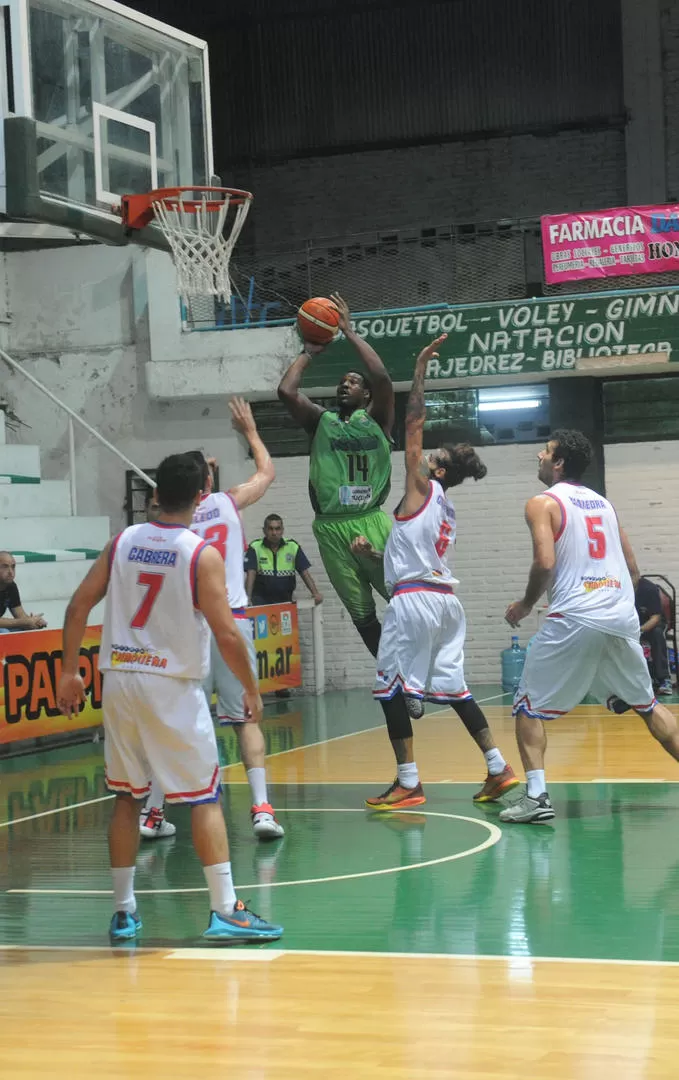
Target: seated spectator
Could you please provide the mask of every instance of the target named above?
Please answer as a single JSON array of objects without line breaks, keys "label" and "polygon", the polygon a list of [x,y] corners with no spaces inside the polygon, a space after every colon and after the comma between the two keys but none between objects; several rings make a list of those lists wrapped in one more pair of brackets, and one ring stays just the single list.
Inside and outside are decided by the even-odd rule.
[{"label": "seated spectator", "polygon": [[[32,630],[44,628],[47,624],[41,614],[27,614],[22,607],[18,588],[15,581],[16,563],[12,553],[5,551],[0,551],[0,632],[4,632]],[[4,617],[8,608],[12,617]]]},{"label": "seated spectator", "polygon": [[249,604],[261,605],[287,603],[291,602],[296,585],[296,574],[300,575],[316,604],[322,603],[322,597],[309,571],[310,562],[299,544],[295,540],[283,538],[284,525],[278,514],[269,514],[264,521],[263,539],[253,541],[248,547],[245,558],[246,588]]},{"label": "seated spectator", "polygon": [[656,693],[667,696],[673,693],[669,671],[667,647],[665,637],[665,624],[663,616],[660,590],[656,584],[642,576],[639,580],[635,593],[635,605],[640,620],[641,642],[649,646],[651,657],[651,673]]}]

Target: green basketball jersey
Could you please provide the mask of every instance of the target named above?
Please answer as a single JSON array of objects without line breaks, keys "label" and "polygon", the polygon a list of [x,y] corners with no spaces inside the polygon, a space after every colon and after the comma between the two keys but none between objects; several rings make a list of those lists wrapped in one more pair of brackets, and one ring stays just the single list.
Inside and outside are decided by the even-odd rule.
[{"label": "green basketball jersey", "polygon": [[363,409],[358,409],[344,422],[336,412],[326,411],[321,415],[311,446],[309,488],[312,505],[317,515],[341,517],[362,514],[382,505],[389,493],[391,477],[391,445],[379,424]]}]

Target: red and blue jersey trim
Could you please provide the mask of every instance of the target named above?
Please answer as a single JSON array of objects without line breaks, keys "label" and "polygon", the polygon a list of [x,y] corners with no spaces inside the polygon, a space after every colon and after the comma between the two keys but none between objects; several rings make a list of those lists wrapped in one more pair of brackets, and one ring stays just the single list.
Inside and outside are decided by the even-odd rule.
[{"label": "red and blue jersey trim", "polygon": [[393,590],[392,596],[416,592],[428,592],[449,595],[454,593],[453,586],[445,583],[439,583],[426,581],[414,580],[412,581],[406,581],[396,584]]}]

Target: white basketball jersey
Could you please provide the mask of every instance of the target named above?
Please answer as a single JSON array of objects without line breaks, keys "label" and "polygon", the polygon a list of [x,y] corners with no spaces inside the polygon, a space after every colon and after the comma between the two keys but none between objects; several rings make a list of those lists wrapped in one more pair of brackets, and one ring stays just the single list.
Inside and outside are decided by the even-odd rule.
[{"label": "white basketball jersey", "polygon": [[429,493],[423,505],[416,514],[409,516],[396,516],[384,553],[384,571],[387,588],[391,592],[396,584],[405,581],[429,581],[453,585],[458,583],[447,564],[448,548],[456,542],[456,521],[454,507],[446,498],[440,483],[429,480]]},{"label": "white basketball jersey", "polygon": [[246,608],[248,602],[245,586],[244,555],[247,548],[242,521],[231,494],[223,492],[214,492],[203,497],[193,517],[191,529],[206,541],[214,545],[225,562],[228,601],[232,609]]},{"label": "white basketball jersey", "polygon": [[185,526],[151,522],[127,528],[112,542],[109,583],[106,600],[99,666],[103,670],[138,671],[184,679],[203,680],[209,671],[209,628],[203,615],[196,607],[196,579],[198,558],[205,544]]},{"label": "white basketball jersey", "polygon": [[549,593],[549,613],[567,615],[584,624],[619,636],[639,638],[639,624],[634,602],[634,589],[623,553],[617,516],[611,503],[593,490],[571,483],[559,482],[544,493],[559,503],[561,510],[561,528],[555,539],[556,565]]}]

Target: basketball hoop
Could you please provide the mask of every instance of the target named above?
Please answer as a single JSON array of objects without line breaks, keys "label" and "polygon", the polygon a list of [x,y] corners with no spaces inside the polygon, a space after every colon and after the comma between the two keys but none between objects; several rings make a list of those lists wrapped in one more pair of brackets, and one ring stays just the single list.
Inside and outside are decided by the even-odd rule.
[{"label": "basketball hoop", "polygon": [[121,210],[124,225],[130,230],[140,229],[155,220],[166,238],[177,273],[177,291],[185,302],[192,297],[216,296],[228,304],[231,296],[229,269],[232,252],[246,219],[253,197],[250,192],[231,188],[207,187],[179,187],[154,190],[144,194],[123,196]]}]

